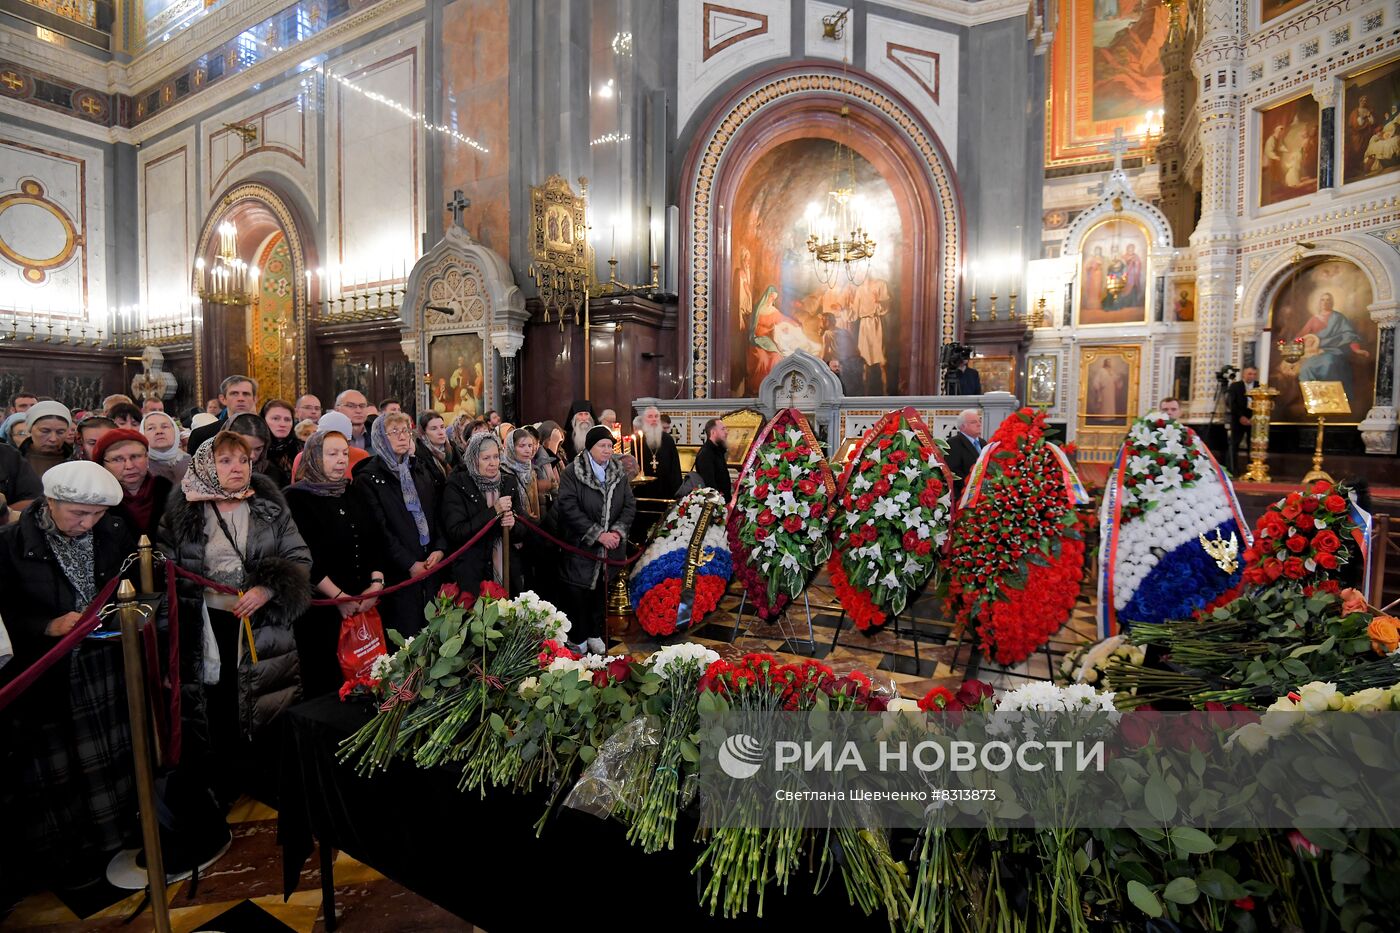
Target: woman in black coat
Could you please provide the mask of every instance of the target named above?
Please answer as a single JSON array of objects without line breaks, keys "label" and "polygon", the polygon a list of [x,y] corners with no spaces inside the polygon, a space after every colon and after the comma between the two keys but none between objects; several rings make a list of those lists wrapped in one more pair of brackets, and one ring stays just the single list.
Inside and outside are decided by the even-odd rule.
[{"label": "woman in black coat", "polygon": [[285,490],[285,497],[312,557],[311,581],[321,597],[337,599],[348,595],[365,597],[357,602],[311,607],[294,625],[305,696],[313,697],[338,689],[344,680],[337,655],[341,620],[377,607],[377,593],[385,587],[384,538],[361,496],[348,495],[349,446],[347,438],[339,432],[315,433],[305,445],[296,482]]},{"label": "woman in black coat", "polygon": [[501,584],[503,579],[502,528],[512,528],[511,593],[521,592],[524,573],[520,531],[524,526],[516,526],[513,506],[518,496],[517,477],[502,469],[500,444],[494,434],[484,433],[471,438],[461,463],[449,478],[444,493],[442,517],[449,551],[454,552],[483,529],[497,515],[501,521],[456,561],[451,568],[454,582],[465,592],[477,594],[485,580]]},{"label": "woman in black coat", "polygon": [[[0,877],[57,888],[73,888],[101,876],[110,857],[136,827],[131,749],[120,642],[91,636],[63,656],[0,716],[0,811],[8,815],[7,845],[0,847]],[[0,528],[0,593],[4,593],[4,622],[12,637],[15,656],[0,675],[4,683],[30,666],[59,642],[136,548],[128,523],[112,509],[123,497],[119,482],[96,464],[75,461],[54,466],[45,474],[45,495],[33,501],[13,524]]]},{"label": "woman in black coat", "polygon": [[[302,697],[293,623],[308,608],[311,557],[280,491],[269,477],[253,472],[251,447],[243,435],[224,430],[200,445],[179,488],[173,493],[160,528],[162,551],[187,571],[241,591],[229,596],[182,577],[177,583],[182,663],[182,707],[184,757],[210,781],[227,805],[231,795],[251,788],[263,795],[275,794],[275,759],[281,748],[278,730],[267,728]],[[258,662],[255,666],[246,643],[245,617],[249,618]],[[204,661],[216,651],[220,663],[217,675]],[[205,632],[212,634],[214,645],[205,645]]]},{"label": "woman in black coat", "polygon": [[[564,540],[575,542],[599,557],[622,558],[631,524],[636,514],[636,498],[620,464],[612,458],[613,440],[609,428],[597,426],[588,431],[583,450],[562,469],[560,489],[555,502],[555,518]],[[587,642],[588,649],[596,653],[604,653],[606,583],[610,572],[598,559],[565,552],[560,565],[561,579],[568,597],[568,614],[573,624],[572,637],[580,644]]]},{"label": "woman in black coat", "polygon": [[[415,441],[412,417],[402,413],[390,413],[376,419],[370,436],[374,456],[363,461],[354,469],[353,491],[360,497],[384,541],[385,551],[382,569],[389,586],[434,570],[442,560],[444,544],[439,525],[437,490],[429,467],[413,455]],[[392,628],[407,636],[416,634],[424,624],[424,608],[436,591],[435,580],[431,578],[383,598],[378,606],[386,631]]]}]

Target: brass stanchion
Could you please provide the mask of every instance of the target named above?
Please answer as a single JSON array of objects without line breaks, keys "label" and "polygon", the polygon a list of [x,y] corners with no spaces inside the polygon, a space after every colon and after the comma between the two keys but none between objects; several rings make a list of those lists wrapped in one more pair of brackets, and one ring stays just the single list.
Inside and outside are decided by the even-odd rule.
[{"label": "brass stanchion", "polygon": [[503,585],[507,598],[511,598],[510,559],[511,544],[510,539],[510,528],[502,526],[502,567]]},{"label": "brass stanchion", "polygon": [[[1247,470],[1241,477],[1241,481],[1267,483],[1271,481],[1267,460],[1271,414],[1274,403],[1274,397],[1278,395],[1278,390],[1261,383],[1255,388],[1247,392],[1251,411],[1250,439],[1249,444],[1250,462]],[[1235,452],[1231,450],[1232,460]]]},{"label": "brass stanchion", "polygon": [[166,886],[166,880],[157,818],[151,741],[143,687],[144,683],[140,630],[144,615],[142,606],[137,602],[135,589],[130,582],[124,580],[117,590],[124,672],[131,729],[136,783],[152,913],[156,933],[171,933]]},{"label": "brass stanchion", "polygon": [[138,540],[138,561],[141,590],[144,594],[155,594],[154,571],[154,549],[149,537],[143,534]]}]

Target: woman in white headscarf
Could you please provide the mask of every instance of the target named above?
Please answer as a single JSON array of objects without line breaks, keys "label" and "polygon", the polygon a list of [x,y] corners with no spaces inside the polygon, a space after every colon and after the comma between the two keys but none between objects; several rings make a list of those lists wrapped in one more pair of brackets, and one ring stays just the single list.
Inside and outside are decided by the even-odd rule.
[{"label": "woman in white headscarf", "polygon": [[[0,875],[52,887],[72,888],[100,877],[109,859],[136,825],[130,739],[120,645],[117,641],[89,638],[66,654],[7,709],[0,721],[0,745],[6,752],[0,786],[0,812],[7,814],[7,845],[0,847]],[[127,522],[111,509],[123,500],[120,482],[98,463],[72,461],[52,466],[43,477],[44,494],[25,509],[18,522],[0,530],[0,590],[6,597],[5,620],[14,642],[15,658],[0,678],[6,681],[31,665],[68,634],[136,547]]]},{"label": "woman in white headscarf", "polygon": [[190,463],[190,455],[180,447],[180,428],[171,416],[162,411],[153,411],[144,416],[141,423],[141,433],[148,439],[149,472],[155,476],[164,477],[177,486],[181,483]]}]

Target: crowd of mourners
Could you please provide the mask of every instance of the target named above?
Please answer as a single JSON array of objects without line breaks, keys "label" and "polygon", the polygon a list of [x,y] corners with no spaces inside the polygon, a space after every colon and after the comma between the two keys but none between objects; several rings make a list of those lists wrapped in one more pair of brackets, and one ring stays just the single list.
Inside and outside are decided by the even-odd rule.
[{"label": "crowd of mourners", "polygon": [[[95,411],[73,411],[60,400],[18,393],[0,427],[0,688],[56,646],[114,577],[138,580],[130,558],[142,537],[190,575],[178,577],[173,606],[160,606],[160,657],[167,657],[172,616],[178,620],[181,756],[177,767],[162,767],[157,785],[165,865],[173,873],[209,864],[230,844],[227,809],[245,791],[274,802],[284,713],[294,703],[339,689],[344,681],[337,653],[342,620],[373,609],[389,628],[411,637],[424,625],[424,606],[443,582],[475,594],[487,580],[536,591],[568,612],[576,649],[605,651],[606,558],[622,559],[638,508],[634,488],[667,500],[683,487],[675,445],[655,408],[633,422],[642,442],[626,456],[614,449],[615,416],[576,401],[564,421],[515,426],[493,413],[448,424],[433,410],[412,418],[398,399],[371,405],[360,391],[344,390],[325,411],[318,397],[261,400],[254,379],[233,374],[204,408],[173,418],[159,400],[109,396]],[[78,888],[102,878],[114,853],[140,846],[121,650],[114,618],[83,639],[0,713],[0,807],[8,816],[10,845],[0,848],[0,902],[29,890]],[[706,483],[729,493],[722,421],[706,425],[706,440],[687,485]]]}]

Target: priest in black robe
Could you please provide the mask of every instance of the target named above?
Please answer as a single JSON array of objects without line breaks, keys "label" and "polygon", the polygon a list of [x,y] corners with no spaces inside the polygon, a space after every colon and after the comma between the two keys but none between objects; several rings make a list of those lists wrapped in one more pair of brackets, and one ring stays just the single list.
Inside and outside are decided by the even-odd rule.
[{"label": "priest in black robe", "polygon": [[591,400],[574,400],[567,417],[563,424],[565,436],[562,446],[565,461],[572,461],[579,452],[584,449],[584,440],[588,431],[596,423]]},{"label": "priest in black robe", "polygon": [[640,497],[667,499],[673,498],[682,481],[679,453],[673,438],[663,427],[659,410],[654,407],[648,407],[643,414],[640,443],[637,451],[639,464],[642,474],[651,480],[636,492]]}]

